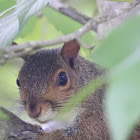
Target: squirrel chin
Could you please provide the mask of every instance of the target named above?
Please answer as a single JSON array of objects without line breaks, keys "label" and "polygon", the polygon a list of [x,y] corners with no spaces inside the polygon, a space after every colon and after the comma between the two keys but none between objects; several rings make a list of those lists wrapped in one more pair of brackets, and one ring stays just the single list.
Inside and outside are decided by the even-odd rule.
[{"label": "squirrel chin", "polygon": [[44,131],[49,132],[59,129],[67,129],[65,128],[70,127],[74,125],[75,123],[76,120],[77,122],[77,116],[82,112],[80,108],[81,107],[76,107],[76,108],[69,112],[67,112],[69,113],[65,115],[64,113],[64,116],[62,118],[64,119],[60,120],[54,120],[50,122],[43,125],[42,128]]},{"label": "squirrel chin", "polygon": [[46,111],[45,111],[37,118],[34,120],[42,124],[45,124],[53,120],[57,113],[57,111],[53,111],[51,108],[49,109]]}]

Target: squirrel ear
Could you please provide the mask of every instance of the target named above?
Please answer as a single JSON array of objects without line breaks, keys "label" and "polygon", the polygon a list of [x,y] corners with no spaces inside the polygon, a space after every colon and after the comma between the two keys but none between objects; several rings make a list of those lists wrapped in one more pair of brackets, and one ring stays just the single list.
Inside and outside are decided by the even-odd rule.
[{"label": "squirrel ear", "polygon": [[62,48],[61,50],[61,54],[64,59],[66,59],[66,62],[67,60],[69,64],[72,68],[76,68],[77,60],[77,56],[80,49],[80,47],[79,43],[75,40],[71,40],[71,41],[65,43]]},{"label": "squirrel ear", "polygon": [[[29,55],[25,55],[23,56],[20,57],[22,58],[26,61]],[[19,45],[15,42],[13,42],[12,45]],[[18,51],[15,51],[15,53],[17,53],[21,51],[24,51],[22,50]]]}]

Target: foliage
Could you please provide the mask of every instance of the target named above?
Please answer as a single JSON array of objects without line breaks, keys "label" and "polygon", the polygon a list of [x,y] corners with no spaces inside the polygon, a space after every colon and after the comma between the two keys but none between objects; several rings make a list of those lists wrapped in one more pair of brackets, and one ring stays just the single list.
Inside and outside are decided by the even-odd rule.
[{"label": "foliage", "polygon": [[[13,39],[16,37],[23,27],[24,25],[30,17],[38,12],[42,9],[48,4],[49,0],[29,0],[18,0],[17,3],[13,9],[14,10],[9,9],[8,11],[4,12],[0,19],[0,42],[1,46],[7,46],[11,44],[12,44]],[[10,31],[10,35],[9,33]],[[3,16],[4,15],[6,16]]]},{"label": "foliage", "polygon": [[93,57],[94,61],[95,61],[103,67],[107,69],[110,80],[109,85],[107,92],[105,106],[105,110],[106,108],[108,123],[109,121],[110,131],[112,132],[112,136],[114,140],[124,140],[128,138],[130,133],[133,129],[138,121],[140,116],[140,112],[139,108],[140,104],[139,98],[140,100],[140,89],[139,85],[140,81],[139,73],[140,69],[140,45],[139,47],[140,41],[139,37],[140,35],[140,31],[139,27],[140,21],[140,17],[136,17],[127,21],[122,25],[111,33],[104,41],[102,45],[93,52]]},{"label": "foliage", "polygon": [[6,10],[16,4],[17,3],[13,0],[8,1],[10,0],[0,0],[0,13]]}]

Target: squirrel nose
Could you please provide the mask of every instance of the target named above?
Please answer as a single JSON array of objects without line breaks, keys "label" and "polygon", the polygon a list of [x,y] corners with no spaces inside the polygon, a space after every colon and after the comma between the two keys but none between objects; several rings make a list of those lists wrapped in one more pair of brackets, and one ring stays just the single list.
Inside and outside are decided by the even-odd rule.
[{"label": "squirrel nose", "polygon": [[31,105],[28,105],[27,109],[28,115],[32,118],[37,118],[41,115],[42,109],[40,105],[33,104],[29,104]]}]

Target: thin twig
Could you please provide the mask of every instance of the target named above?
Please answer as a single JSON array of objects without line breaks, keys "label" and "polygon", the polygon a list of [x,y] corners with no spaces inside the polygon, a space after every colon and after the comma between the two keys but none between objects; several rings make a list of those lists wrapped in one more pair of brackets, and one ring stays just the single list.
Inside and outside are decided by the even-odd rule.
[{"label": "thin twig", "polygon": [[81,14],[75,10],[68,7],[59,1],[57,0],[52,0],[51,2],[50,0],[49,6],[53,9],[71,18],[82,24],[86,24],[91,18],[83,14]]},{"label": "thin twig", "polygon": [[94,44],[88,45],[83,42],[79,37],[78,39],[77,39],[80,45],[81,46],[86,49],[92,49],[96,46]]}]

